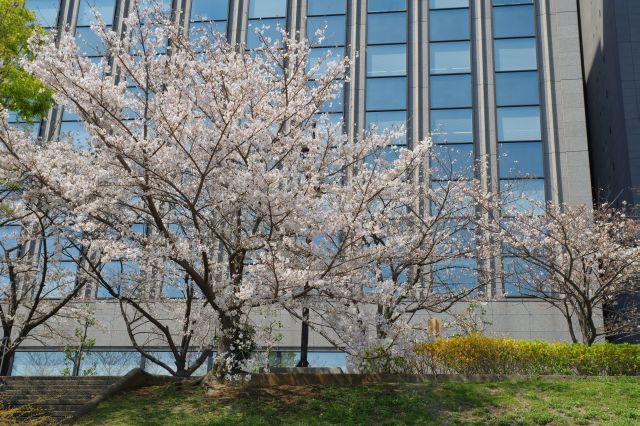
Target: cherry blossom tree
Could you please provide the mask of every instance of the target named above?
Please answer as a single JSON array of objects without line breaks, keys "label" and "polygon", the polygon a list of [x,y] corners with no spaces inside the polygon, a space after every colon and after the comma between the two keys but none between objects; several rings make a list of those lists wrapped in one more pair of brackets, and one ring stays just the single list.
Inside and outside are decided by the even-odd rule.
[{"label": "cherry blossom tree", "polygon": [[[559,310],[566,320],[572,341],[592,345],[598,337],[627,332],[637,333],[639,325],[637,307],[629,305],[634,311],[625,311],[624,305],[620,303],[620,295],[632,296],[639,293],[640,259],[640,234],[637,222],[627,218],[623,212],[604,205],[592,209],[588,207],[548,204],[543,214],[512,213],[509,219],[503,221],[499,233],[507,254],[515,259],[505,273],[505,279],[514,282],[519,294],[543,300]],[[602,313],[605,306],[610,315],[609,321],[604,322]]]},{"label": "cherry blossom tree", "polygon": [[[391,143],[392,134],[374,134],[349,142],[339,126],[320,113],[323,105],[334,100],[345,81],[346,62],[309,63],[309,49],[305,42],[284,38],[249,53],[207,35],[194,44],[185,38],[181,29],[162,17],[139,19],[139,14],[125,20],[132,37],[123,37],[98,24],[92,28],[104,42],[106,56],[97,63],[81,55],[71,34],[61,34],[58,44],[49,43],[39,50],[34,62],[24,65],[56,92],[56,101],[81,117],[89,135],[80,147],[65,140],[49,142],[34,150],[31,144],[11,140],[12,166],[30,174],[29,193],[43,195],[64,206],[68,221],[102,264],[117,261],[135,265],[136,270],[185,275],[211,308],[217,332],[218,376],[237,371],[241,361],[232,355],[244,335],[242,326],[251,307],[298,299],[325,286],[331,295],[336,280],[322,281],[327,271],[338,266],[296,261],[305,257],[297,251],[315,236],[318,229],[331,223],[334,229],[349,229],[353,215],[382,199],[376,191],[401,200],[404,190],[415,185],[409,177],[424,160],[429,144],[416,144],[412,150],[402,149],[387,168],[368,167],[358,174],[352,170],[367,161],[376,161]],[[264,280],[278,258],[278,280]],[[142,235],[132,231],[136,224],[145,224],[150,231]],[[349,176],[361,176],[359,189],[349,182]]]},{"label": "cherry blossom tree", "polygon": [[71,303],[80,293],[86,281],[76,275],[77,265],[81,258],[79,246],[73,235],[69,234],[61,212],[41,197],[24,197],[23,190],[28,183],[28,175],[12,166],[10,149],[13,140],[25,140],[26,134],[6,123],[6,111],[0,111],[3,118],[0,123],[0,320],[2,327],[2,338],[0,346],[0,376],[8,375],[11,358],[20,345],[27,339],[50,341],[53,336],[65,337],[59,332],[61,321],[78,313],[79,309]]}]

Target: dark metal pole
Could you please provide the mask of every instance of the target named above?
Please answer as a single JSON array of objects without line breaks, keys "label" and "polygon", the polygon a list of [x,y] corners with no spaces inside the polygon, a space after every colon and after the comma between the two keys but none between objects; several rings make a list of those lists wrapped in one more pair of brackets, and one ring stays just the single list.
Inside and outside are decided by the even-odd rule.
[{"label": "dark metal pole", "polygon": [[297,367],[309,367],[308,356],[308,342],[309,328],[308,324],[309,314],[309,309],[305,307],[302,311],[303,320],[301,330],[301,341],[300,360],[296,366]]}]

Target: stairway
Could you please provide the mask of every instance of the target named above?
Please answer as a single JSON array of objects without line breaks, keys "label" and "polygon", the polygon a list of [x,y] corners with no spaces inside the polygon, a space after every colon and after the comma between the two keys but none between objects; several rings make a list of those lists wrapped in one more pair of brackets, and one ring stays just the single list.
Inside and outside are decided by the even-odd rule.
[{"label": "stairway", "polygon": [[1,377],[5,384],[0,384],[0,402],[16,407],[28,405],[37,411],[56,420],[61,421],[75,414],[78,409],[95,397],[104,393],[110,385],[122,379],[121,377]]}]

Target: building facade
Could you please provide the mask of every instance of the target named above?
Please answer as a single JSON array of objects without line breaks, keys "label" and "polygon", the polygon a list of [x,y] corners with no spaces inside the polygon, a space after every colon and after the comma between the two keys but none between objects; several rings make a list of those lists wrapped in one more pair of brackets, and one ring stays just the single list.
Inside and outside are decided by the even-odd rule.
[{"label": "building facade", "polygon": [[[473,158],[486,159],[489,168],[478,177],[487,188],[497,192],[509,188],[524,193],[528,199],[587,205],[592,203],[577,0],[164,0],[163,5],[191,35],[204,28],[224,33],[230,42],[255,47],[258,41],[254,30],[264,27],[266,34],[276,38],[278,26],[310,40],[313,55],[348,56],[353,60],[341,99],[326,106],[326,112],[337,119],[342,118],[349,138],[374,124],[383,128],[406,123],[407,133],[395,143],[408,146],[431,135],[437,154],[457,165],[470,164]],[[522,338],[568,339],[564,318],[543,303],[518,297],[508,280],[498,280],[487,285],[487,318],[494,333]],[[27,0],[26,5],[35,10],[42,25],[48,28],[72,27],[86,56],[97,57],[104,54],[90,28],[93,6],[101,13],[104,23],[121,32],[123,19],[132,7],[132,0]],[[93,357],[105,365],[136,365],[143,361],[132,349],[116,303],[106,298],[96,286],[87,288],[82,301],[96,304],[96,318],[110,330],[97,333]],[[24,345],[14,361],[13,374],[32,374],[33,366],[39,363],[45,366],[37,372],[55,371],[61,359],[59,348],[32,343]],[[67,132],[80,142],[86,135],[78,118],[56,108],[33,132],[46,140]],[[345,358],[318,335],[311,334],[310,345],[316,357],[315,365],[342,365]],[[282,313],[280,351],[294,351],[299,344],[299,324]],[[506,256],[491,267],[508,269],[511,261]],[[318,29],[324,29],[324,37],[317,37]]]},{"label": "building facade", "polygon": [[624,201],[636,204],[640,203],[640,3],[633,0],[580,0],[580,12],[586,92],[588,105],[589,133],[594,191],[599,201],[608,201],[618,204]]}]

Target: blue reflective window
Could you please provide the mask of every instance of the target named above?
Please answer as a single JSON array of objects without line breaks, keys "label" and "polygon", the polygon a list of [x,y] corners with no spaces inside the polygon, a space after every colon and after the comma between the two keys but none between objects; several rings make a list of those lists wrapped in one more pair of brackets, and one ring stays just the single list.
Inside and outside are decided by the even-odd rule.
[{"label": "blue reflective window", "polygon": [[256,18],[261,18],[282,17],[286,16],[286,12],[287,0],[251,0],[249,4],[249,13],[248,17],[251,19]]},{"label": "blue reflective window", "polygon": [[106,25],[111,25],[113,21],[115,4],[115,0],[81,0],[78,13],[77,24],[79,26],[88,26],[95,22],[94,12],[97,12]]},{"label": "blue reflective window", "polygon": [[499,164],[500,178],[544,177],[543,155],[542,142],[524,142],[522,143],[499,143]]},{"label": "blue reflective window", "polygon": [[406,45],[378,45],[367,47],[367,76],[371,77],[378,76],[399,76],[406,75]]},{"label": "blue reflective window", "polygon": [[451,9],[449,10],[434,10],[429,13],[429,33],[430,41],[465,40],[470,39],[470,30],[469,9]]},{"label": "blue reflective window", "polygon": [[541,140],[540,107],[499,107],[497,113],[498,141],[534,141]]},{"label": "blue reflective window", "polygon": [[501,198],[504,207],[503,212],[507,209],[512,209],[518,212],[525,213],[540,214],[544,213],[545,191],[544,179],[518,179],[516,180],[500,180],[500,186]]},{"label": "blue reflective window", "polygon": [[[398,129],[406,125],[407,118],[406,115],[406,111],[382,111],[378,112],[366,112],[365,121],[367,129],[371,128],[375,125],[379,131],[383,131],[385,129]],[[406,145],[406,133],[405,135],[391,142],[394,144],[401,145]]]},{"label": "blue reflective window", "polygon": [[262,46],[262,42],[260,37],[256,31],[262,31],[264,37],[271,43],[272,43],[281,38],[281,34],[280,31],[286,29],[286,18],[278,18],[276,19],[263,19],[250,22],[248,26],[247,37],[247,47],[252,48],[256,48]]},{"label": "blue reflective window", "polygon": [[335,367],[346,368],[346,354],[339,352],[308,352],[308,360],[311,366],[316,367]]},{"label": "blue reflective window", "polygon": [[[171,352],[163,352],[159,351],[157,352],[150,352],[150,354],[157,358],[160,361],[166,364],[171,368],[175,368],[175,358]],[[144,370],[149,373],[159,375],[170,375],[170,373],[163,367],[147,359],[146,360]],[[196,370],[193,374],[193,376],[204,376],[207,372],[208,363],[206,359]],[[186,361],[187,367],[196,361],[196,360],[201,353],[195,352],[188,353]]]},{"label": "blue reflective window", "polygon": [[78,27],[75,34],[76,42],[79,48],[81,55],[90,56],[103,56],[105,53],[105,47],[101,38],[88,27]]},{"label": "blue reflective window", "polygon": [[338,14],[342,14],[346,13],[346,0],[307,0],[307,15],[321,15]]},{"label": "blue reflective window", "polygon": [[68,122],[62,122],[60,129],[60,140],[69,139],[75,148],[87,148],[89,144],[89,135],[87,130],[85,126],[80,122],[74,121]]},{"label": "blue reflective window", "polygon": [[57,22],[59,5],[59,0],[25,0],[25,7],[35,13],[38,23],[43,27],[53,27],[57,26]]},{"label": "blue reflective window", "polygon": [[140,367],[141,356],[138,352],[130,351],[117,352],[113,351],[95,351],[86,353],[81,361],[80,367],[81,375],[83,371],[93,370],[93,376],[123,376],[133,369]]},{"label": "blue reflective window", "polygon": [[[345,44],[345,15],[333,16],[311,17],[307,18],[307,37],[311,46],[341,46]],[[316,34],[320,31],[324,31],[321,37]]]},{"label": "blue reflective window", "polygon": [[61,376],[65,368],[65,359],[64,352],[37,351],[31,352],[16,352],[13,359],[11,375],[14,376]]},{"label": "blue reflective window", "polygon": [[213,41],[213,34],[226,34],[227,28],[227,21],[205,21],[203,22],[194,22],[190,23],[189,30],[189,38],[192,43],[199,39],[206,36],[208,41],[210,36]]},{"label": "blue reflective window", "polygon": [[444,143],[448,142],[452,143],[469,142],[473,142],[473,132],[472,109],[448,109],[444,110],[431,110],[431,132],[433,143]]},{"label": "blue reflective window", "polygon": [[495,6],[508,5],[529,4],[533,4],[533,0],[493,0],[493,5]]},{"label": "blue reflective window", "polygon": [[472,106],[471,87],[471,75],[454,75],[432,76],[430,80],[430,102],[432,108],[459,108]]},{"label": "blue reflective window", "polygon": [[344,108],[344,86],[339,92],[337,97],[331,100],[326,101],[320,108],[319,112],[324,113],[342,113]]},{"label": "blue reflective window", "polygon": [[406,10],[406,0],[368,0],[367,2],[368,12],[374,12],[397,11],[402,11]]},{"label": "blue reflective window", "polygon": [[369,78],[366,82],[366,108],[368,111],[383,110],[402,110],[406,109],[407,101],[407,79],[404,77],[393,77],[391,78]]},{"label": "blue reflective window", "polygon": [[434,265],[433,280],[436,286],[448,288],[453,287],[464,287],[471,288],[476,285],[476,259],[452,259],[440,262]]},{"label": "blue reflective window", "polygon": [[321,62],[318,71],[314,75],[314,79],[325,73],[328,65],[332,62],[337,61],[341,61],[344,57],[344,48],[338,47],[332,48],[315,48],[310,50],[309,57],[309,61],[307,65],[307,70],[316,65],[320,60]]},{"label": "blue reflective window", "polygon": [[0,254],[0,258],[4,258],[5,251],[9,251],[13,250],[17,247],[20,234],[21,230],[21,226],[2,226],[0,229]]},{"label": "blue reflective window", "polygon": [[468,73],[471,71],[470,64],[470,42],[465,41],[461,42],[430,43],[430,74],[436,74]]},{"label": "blue reflective window", "polygon": [[522,37],[535,36],[535,30],[534,7],[530,5],[523,6],[501,7],[493,9],[493,30],[495,38]]},{"label": "blue reflective window", "polygon": [[474,152],[472,144],[456,144],[452,145],[433,145],[433,156],[431,162],[431,166],[433,178],[439,180],[470,179],[474,177]]},{"label": "blue reflective window", "polygon": [[538,73],[534,72],[497,73],[495,77],[496,79],[496,102],[498,106],[533,105],[539,104],[539,96]]},{"label": "blue reflective window", "polygon": [[429,0],[429,5],[430,9],[443,9],[452,8],[465,7],[469,7],[469,0]]},{"label": "blue reflective window", "polygon": [[405,43],[407,34],[407,17],[406,13],[383,13],[381,14],[372,14],[368,15],[367,30],[367,44],[394,43]]},{"label": "blue reflective window", "polygon": [[227,20],[228,4],[228,0],[193,0],[191,7],[191,21],[222,20]]},{"label": "blue reflective window", "polygon": [[525,38],[523,39],[502,39],[494,41],[494,49],[495,71],[509,71],[532,70],[537,69],[536,42],[535,38]]}]

